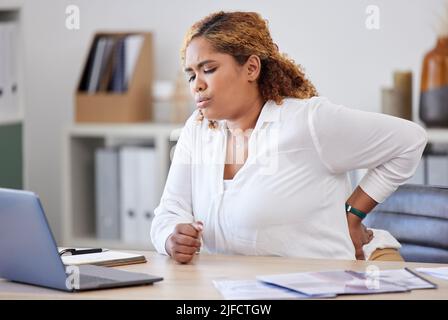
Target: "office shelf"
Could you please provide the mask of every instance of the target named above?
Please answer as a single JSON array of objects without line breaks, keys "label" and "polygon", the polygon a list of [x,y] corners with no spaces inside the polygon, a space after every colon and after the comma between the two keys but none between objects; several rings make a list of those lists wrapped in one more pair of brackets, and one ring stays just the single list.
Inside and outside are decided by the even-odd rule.
[{"label": "office shelf", "polygon": [[94,179],[95,175],[94,166],[95,149],[103,147],[115,147],[135,145],[142,145],[155,147],[158,167],[155,169],[160,173],[158,185],[158,198],[162,194],[170,164],[170,155],[182,129],[181,125],[165,124],[77,124],[66,128],[64,133],[63,184],[64,189],[63,196],[63,238],[64,246],[95,247],[102,247],[122,249],[151,249],[153,245],[149,242],[142,245],[131,245],[118,241],[112,241],[97,239],[95,232],[95,210]]}]

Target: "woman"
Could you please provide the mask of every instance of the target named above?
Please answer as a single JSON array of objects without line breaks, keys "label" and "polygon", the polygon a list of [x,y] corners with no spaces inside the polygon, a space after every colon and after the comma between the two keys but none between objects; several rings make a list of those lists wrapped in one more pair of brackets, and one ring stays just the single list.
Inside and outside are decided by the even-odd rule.
[{"label": "woman", "polygon": [[[187,34],[182,51],[182,60],[190,87],[198,108],[187,121],[177,145],[160,205],[156,209],[151,231],[151,237],[156,249],[182,263],[189,262],[202,245],[208,252],[230,254],[296,256],[313,258],[362,259],[375,257],[379,248],[399,248],[397,241],[386,231],[366,229],[361,222],[363,217],[379,203],[383,201],[415,172],[427,140],[425,131],[415,123],[386,115],[349,109],[318,96],[314,87],[297,65],[280,52],[271,38],[266,22],[256,13],[235,12],[231,13],[219,12],[207,17],[193,25]],[[353,192],[348,178],[348,172],[360,168],[370,169]],[[395,259],[401,258],[395,249]]]}]

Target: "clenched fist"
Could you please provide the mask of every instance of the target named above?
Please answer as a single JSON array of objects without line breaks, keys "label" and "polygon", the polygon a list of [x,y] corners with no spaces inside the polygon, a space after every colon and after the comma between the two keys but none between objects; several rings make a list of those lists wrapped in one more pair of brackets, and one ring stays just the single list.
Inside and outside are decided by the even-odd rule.
[{"label": "clenched fist", "polygon": [[168,254],[176,261],[182,263],[186,263],[190,262],[196,253],[200,249],[201,245],[201,234],[203,227],[202,222],[195,222],[190,224],[177,224],[174,231],[168,238],[165,245],[165,248]]}]

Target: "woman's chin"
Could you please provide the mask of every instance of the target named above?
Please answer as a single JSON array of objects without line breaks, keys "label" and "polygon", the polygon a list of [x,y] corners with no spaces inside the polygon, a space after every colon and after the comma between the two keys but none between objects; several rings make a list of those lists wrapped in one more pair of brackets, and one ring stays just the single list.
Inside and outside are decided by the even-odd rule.
[{"label": "woman's chin", "polygon": [[219,121],[224,119],[223,117],[218,114],[215,113],[213,109],[212,111],[210,107],[206,107],[208,108],[201,108],[199,109],[202,113],[205,119],[206,118],[208,120],[215,121]]}]

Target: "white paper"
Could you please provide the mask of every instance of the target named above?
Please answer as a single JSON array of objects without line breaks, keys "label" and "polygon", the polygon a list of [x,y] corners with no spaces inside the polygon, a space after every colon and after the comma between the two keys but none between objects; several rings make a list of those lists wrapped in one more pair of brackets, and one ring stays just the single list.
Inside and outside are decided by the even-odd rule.
[{"label": "white paper", "polygon": [[141,48],[144,39],[142,35],[131,35],[126,37],[125,42],[125,81],[127,88],[131,80],[134,73],[134,70],[137,63]]},{"label": "white paper", "polygon": [[448,280],[448,267],[437,267],[435,268],[416,268],[416,271],[424,273],[441,279]]},{"label": "white paper", "polygon": [[256,280],[214,280],[213,284],[220,292],[225,299],[236,300],[252,300],[275,299],[301,299],[308,298],[308,296],[289,290],[266,284]]},{"label": "white paper", "polygon": [[379,273],[381,280],[397,284],[401,286],[406,287],[410,290],[419,289],[424,289],[433,288],[433,285],[409,272],[405,269],[399,269],[395,270],[381,270]]},{"label": "white paper", "polygon": [[405,292],[409,289],[394,283],[384,281],[379,278],[371,278],[368,274],[341,270],[333,271],[296,273],[258,276],[257,279],[264,282],[277,285],[286,288],[311,296],[330,294],[367,294],[391,292]]}]

